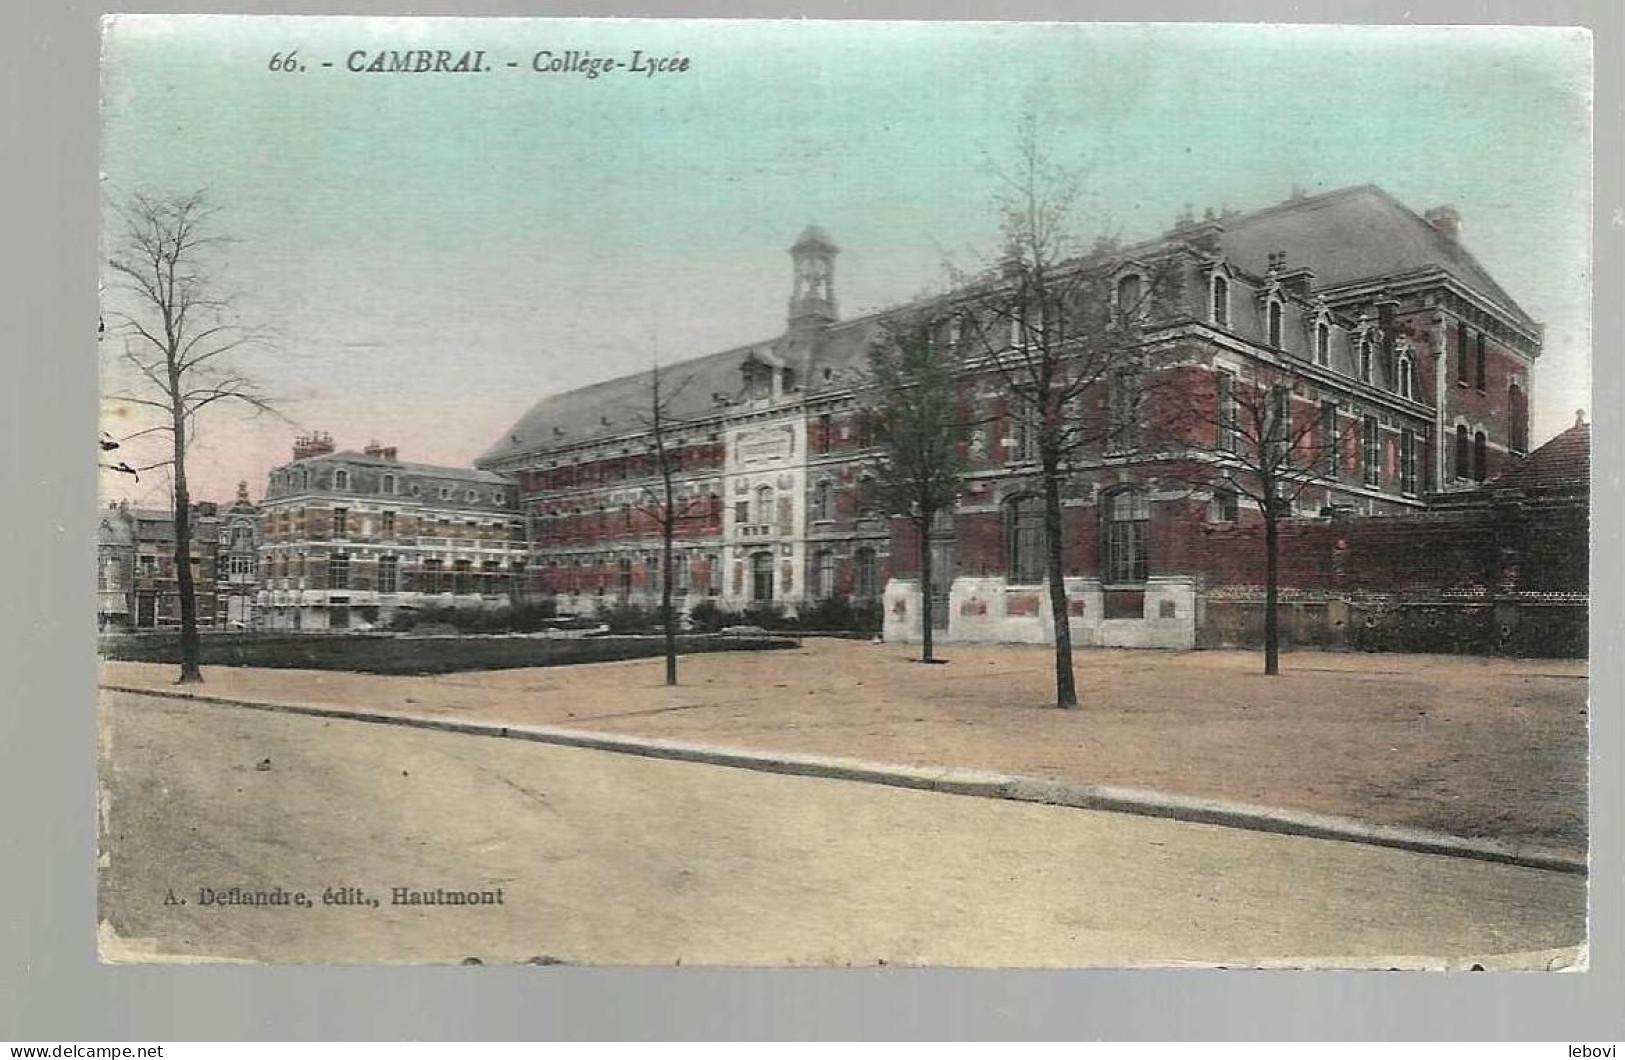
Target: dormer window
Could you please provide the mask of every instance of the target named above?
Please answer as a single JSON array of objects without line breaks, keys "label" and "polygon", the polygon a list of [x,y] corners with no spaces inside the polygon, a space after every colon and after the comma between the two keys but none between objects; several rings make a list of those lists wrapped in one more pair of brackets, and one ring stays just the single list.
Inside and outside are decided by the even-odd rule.
[{"label": "dormer window", "polygon": [[1411,357],[1407,354],[1401,354],[1397,360],[1396,369],[1396,391],[1402,398],[1413,399],[1413,366]]},{"label": "dormer window", "polygon": [[1123,275],[1118,279],[1113,292],[1114,306],[1118,320],[1123,323],[1139,322],[1145,318],[1146,312],[1145,281],[1139,273],[1132,272]]},{"label": "dormer window", "polygon": [[1316,365],[1327,366],[1330,362],[1330,347],[1331,329],[1329,324],[1323,319],[1316,323],[1314,330],[1314,357]]},{"label": "dormer window", "polygon": [[1216,272],[1211,281],[1211,319],[1213,324],[1222,327],[1228,327],[1230,322],[1230,287],[1228,279],[1222,274]]},{"label": "dormer window", "polygon": [[347,470],[340,468],[335,471],[334,476],[334,488],[337,490],[348,490],[349,486],[349,476]]},{"label": "dormer window", "polygon": [[1267,322],[1267,341],[1270,346],[1277,349],[1282,346],[1283,330],[1283,306],[1280,301],[1272,298],[1268,303],[1266,312]]},{"label": "dormer window", "polygon": [[1362,334],[1357,341],[1357,349],[1359,377],[1362,382],[1368,383],[1372,382],[1372,348],[1370,338]]},{"label": "dormer window", "polygon": [[381,485],[381,492],[386,495],[394,495],[396,492],[396,477],[392,474],[386,474],[382,476]]}]

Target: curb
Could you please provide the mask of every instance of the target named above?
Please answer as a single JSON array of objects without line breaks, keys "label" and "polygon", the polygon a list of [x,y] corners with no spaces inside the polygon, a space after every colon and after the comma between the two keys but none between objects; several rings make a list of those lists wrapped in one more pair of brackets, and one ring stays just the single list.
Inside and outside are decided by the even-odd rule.
[{"label": "curb", "polygon": [[1192,797],[1151,790],[1080,784],[976,770],[884,764],[819,755],[780,754],[553,727],[506,725],[450,717],[438,718],[346,708],[249,700],[180,691],[102,684],[101,690],[299,715],[377,723],[487,737],[503,738],[780,774],[849,781],[960,795],[1128,814],[1292,836],[1354,843],[1583,875],[1589,871],[1587,857],[1547,848],[1527,847],[1424,830],[1369,823],[1345,817]]}]

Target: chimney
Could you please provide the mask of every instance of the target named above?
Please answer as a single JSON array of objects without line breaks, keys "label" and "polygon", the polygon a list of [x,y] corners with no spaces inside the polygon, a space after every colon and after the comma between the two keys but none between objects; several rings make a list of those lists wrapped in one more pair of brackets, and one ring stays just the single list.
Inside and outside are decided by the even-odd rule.
[{"label": "chimney", "polygon": [[1453,242],[1458,242],[1460,237],[1461,220],[1459,212],[1453,205],[1446,204],[1427,210],[1424,215],[1425,221]]},{"label": "chimney", "polygon": [[311,434],[299,436],[293,442],[293,459],[297,460],[334,453],[334,445],[330,435],[326,432],[312,432]]},{"label": "chimney", "polygon": [[397,461],[397,447],[391,446],[383,446],[375,440],[364,447],[365,455],[388,461]]}]

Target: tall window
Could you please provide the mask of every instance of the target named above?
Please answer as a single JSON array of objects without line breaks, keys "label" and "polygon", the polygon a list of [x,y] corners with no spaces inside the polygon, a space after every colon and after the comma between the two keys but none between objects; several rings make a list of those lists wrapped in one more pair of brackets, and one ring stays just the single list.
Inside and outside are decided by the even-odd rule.
[{"label": "tall window", "polygon": [[630,596],[632,585],[632,563],[630,557],[622,557],[617,560],[617,567],[616,594],[623,602]]},{"label": "tall window", "polygon": [[1271,300],[1268,305],[1267,318],[1267,332],[1269,345],[1276,348],[1280,348],[1282,344],[1283,330],[1283,305],[1278,301]]},{"label": "tall window", "polygon": [[1223,275],[1214,275],[1211,286],[1211,313],[1212,323],[1225,328],[1229,325],[1229,282]]},{"label": "tall window", "polygon": [[1144,287],[1142,278],[1137,274],[1128,274],[1119,279],[1116,286],[1116,300],[1118,313],[1121,320],[1125,322],[1137,320],[1143,316],[1142,303]]},{"label": "tall window", "polygon": [[645,558],[645,592],[661,591],[663,587],[660,579],[659,560],[657,556],[651,555]]},{"label": "tall window", "polygon": [[878,595],[878,573],[875,550],[871,548],[864,547],[857,550],[854,557],[854,596],[861,598],[871,598]]},{"label": "tall window", "polygon": [[1321,405],[1317,449],[1321,473],[1328,475],[1336,475],[1338,471],[1339,429],[1339,408],[1335,402],[1325,402]]},{"label": "tall window", "polygon": [[1034,496],[1025,496],[1011,500],[1006,506],[1006,527],[1009,577],[1016,584],[1037,584],[1043,581],[1045,562],[1045,535],[1043,511],[1041,499]]},{"label": "tall window", "polygon": [[393,474],[386,474],[382,476],[381,485],[381,493],[388,495],[394,495],[396,492],[396,476]]},{"label": "tall window", "polygon": [[1454,473],[1457,479],[1468,479],[1471,474],[1471,456],[1469,431],[1466,425],[1458,424],[1456,428],[1455,459]]},{"label": "tall window", "polygon": [[391,555],[379,557],[377,572],[377,583],[378,593],[391,594],[398,592],[399,578],[398,574],[399,560],[397,556]]},{"label": "tall window", "polygon": [[1411,358],[1407,355],[1401,355],[1397,362],[1397,391],[1401,397],[1409,399],[1414,397],[1413,364]]},{"label": "tall window", "polygon": [[749,501],[740,501],[735,503],[735,519],[736,527],[742,527],[750,522],[749,515]]},{"label": "tall window", "polygon": [[1038,425],[1039,419],[1037,410],[1025,401],[1019,401],[1019,407],[1012,420],[1012,433],[1010,457],[1012,462],[1029,462],[1037,459],[1038,443]]},{"label": "tall window", "polygon": [[820,481],[814,489],[812,518],[815,521],[824,521],[833,519],[833,488],[830,482]]},{"label": "tall window", "polygon": [[348,510],[343,508],[334,508],[332,514],[333,535],[342,536],[348,534]]},{"label": "tall window", "polygon": [[1107,449],[1117,451],[1123,451],[1135,448],[1140,443],[1141,397],[1141,376],[1135,368],[1122,368],[1113,373],[1109,380],[1108,436]]},{"label": "tall window", "polygon": [[1144,494],[1134,490],[1122,490],[1105,497],[1106,524],[1104,578],[1110,584],[1142,583],[1148,576],[1147,531],[1149,524],[1149,504]]},{"label": "tall window", "polygon": [[831,438],[833,431],[833,423],[831,414],[823,414],[819,416],[816,441],[818,453],[825,454],[831,451]]},{"label": "tall window", "polygon": [[1364,418],[1362,426],[1362,437],[1364,453],[1364,483],[1369,486],[1377,486],[1380,482],[1381,442],[1377,417],[1368,415]]},{"label": "tall window", "polygon": [[770,524],[773,520],[773,489],[769,486],[763,485],[757,488],[755,496],[756,505],[755,510],[755,522],[760,525]]},{"label": "tall window", "polygon": [[1485,433],[1481,431],[1475,434],[1473,445],[1473,479],[1478,482],[1483,482],[1487,477],[1487,438]]},{"label": "tall window", "polygon": [[328,588],[333,589],[346,589],[350,588],[349,575],[349,556],[343,553],[333,553],[328,558]]},{"label": "tall window", "polygon": [[686,597],[691,590],[690,556],[686,553],[674,553],[672,559],[673,567],[672,571],[674,590],[675,595]]},{"label": "tall window", "polygon": [[1265,441],[1270,459],[1277,463],[1290,459],[1289,447],[1291,438],[1291,413],[1290,390],[1286,385],[1275,385],[1269,389],[1265,428]]},{"label": "tall window", "polygon": [[825,549],[819,551],[815,557],[813,588],[816,598],[829,599],[835,595],[835,558],[832,551]]},{"label": "tall window", "polygon": [[1318,365],[1325,366],[1329,365],[1330,357],[1330,326],[1323,321],[1317,323],[1315,327],[1315,360]]},{"label": "tall window", "polygon": [[1216,486],[1212,491],[1209,514],[1210,521],[1219,522],[1236,522],[1239,517],[1239,501],[1237,491],[1227,486]]},{"label": "tall window", "polygon": [[1527,402],[1521,387],[1516,383],[1511,383],[1508,392],[1509,442],[1510,449],[1516,453],[1525,453],[1528,447],[1528,413]]},{"label": "tall window", "polygon": [[1401,431],[1399,459],[1400,465],[1401,491],[1406,494],[1414,495],[1417,491],[1416,472],[1417,465],[1416,456],[1416,440],[1414,432],[1408,428]]},{"label": "tall window", "polygon": [[752,600],[760,602],[772,601],[774,595],[773,554],[764,551],[753,554],[751,561],[752,587]]},{"label": "tall window", "polygon": [[1236,396],[1236,379],[1232,373],[1221,371],[1216,375],[1217,389],[1217,411],[1218,421],[1216,439],[1219,449],[1228,452],[1235,452],[1238,446],[1239,429],[1238,424],[1239,413]]},{"label": "tall window", "polygon": [[712,597],[720,596],[722,590],[723,576],[722,559],[720,554],[713,553],[705,557],[707,568],[707,584],[706,595]]},{"label": "tall window", "polygon": [[1457,362],[1457,381],[1465,385],[1469,378],[1469,331],[1465,322],[1458,321],[1456,328]]},{"label": "tall window", "polygon": [[340,468],[335,471],[334,476],[334,488],[337,490],[347,490],[349,487],[349,476],[347,470]]},{"label": "tall window", "polygon": [[1373,366],[1372,343],[1368,336],[1361,336],[1357,341],[1357,348],[1359,376],[1362,382],[1368,383],[1372,382],[1373,374]]},{"label": "tall window", "polygon": [[448,588],[444,580],[443,561],[439,559],[425,559],[422,563],[422,591],[428,593],[439,593],[444,591]]},{"label": "tall window", "polygon": [[1482,393],[1486,390],[1487,380],[1487,347],[1485,334],[1481,332],[1476,338],[1475,377],[1475,388]]}]

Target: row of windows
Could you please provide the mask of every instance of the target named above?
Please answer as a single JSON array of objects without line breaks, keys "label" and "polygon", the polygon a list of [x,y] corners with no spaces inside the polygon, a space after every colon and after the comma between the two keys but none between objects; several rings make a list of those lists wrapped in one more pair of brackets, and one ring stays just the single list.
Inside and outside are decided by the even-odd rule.
[{"label": "row of windows", "polygon": [[[311,472],[309,468],[298,468],[291,471],[273,473],[271,487],[276,491],[285,485],[297,491],[308,489],[311,483]],[[469,503],[478,503],[484,500],[499,506],[512,506],[512,500],[504,490],[495,489],[483,494],[479,489],[469,488],[461,491],[461,499]],[[332,489],[336,491],[351,491],[352,479],[348,469],[338,468],[333,471]],[[398,495],[398,479],[394,473],[385,473],[380,478],[379,493],[388,496]],[[441,485],[436,488],[436,496],[444,502],[458,499],[459,492],[457,487]],[[420,483],[413,482],[408,486],[407,494],[418,498],[424,491]]]},{"label": "row of windows", "polygon": [[[1144,492],[1124,488],[1104,495],[1101,502],[1102,532],[1102,577],[1108,584],[1133,584],[1146,581],[1149,570],[1148,557],[1149,501]],[[1017,584],[1040,584],[1046,580],[1047,546],[1048,537],[1041,498],[1029,495],[1010,499],[1004,507],[1007,570],[1010,580]]]},{"label": "row of windows", "polygon": [[[514,563],[505,571],[498,561],[485,561],[477,569],[469,560],[456,560],[449,569],[441,559],[423,560],[419,570],[418,589],[424,592],[452,592],[462,594],[487,591],[494,585],[501,586],[503,579],[521,575],[525,568],[523,563]],[[344,553],[335,553],[325,557],[326,588],[334,590],[348,590],[352,588],[352,557]],[[378,593],[395,593],[401,591],[400,556],[386,555],[377,559],[375,569],[375,586]],[[290,579],[290,561],[286,555],[265,562],[264,576],[269,581],[274,578]]]},{"label": "row of windows", "polygon": [[[1221,274],[1214,274],[1211,283],[1210,319],[1218,326],[1230,327],[1230,282]],[[1376,342],[1373,337],[1362,330],[1353,334],[1353,339],[1358,378],[1365,383],[1374,383],[1374,359]],[[1279,349],[1284,346],[1284,303],[1272,297],[1266,309],[1266,339],[1269,346]],[[1395,364],[1394,391],[1407,399],[1415,397],[1415,377],[1413,360],[1408,354],[1400,353]],[[1315,363],[1322,367],[1331,367],[1331,323],[1323,319],[1316,322],[1313,331],[1312,350]]]}]

